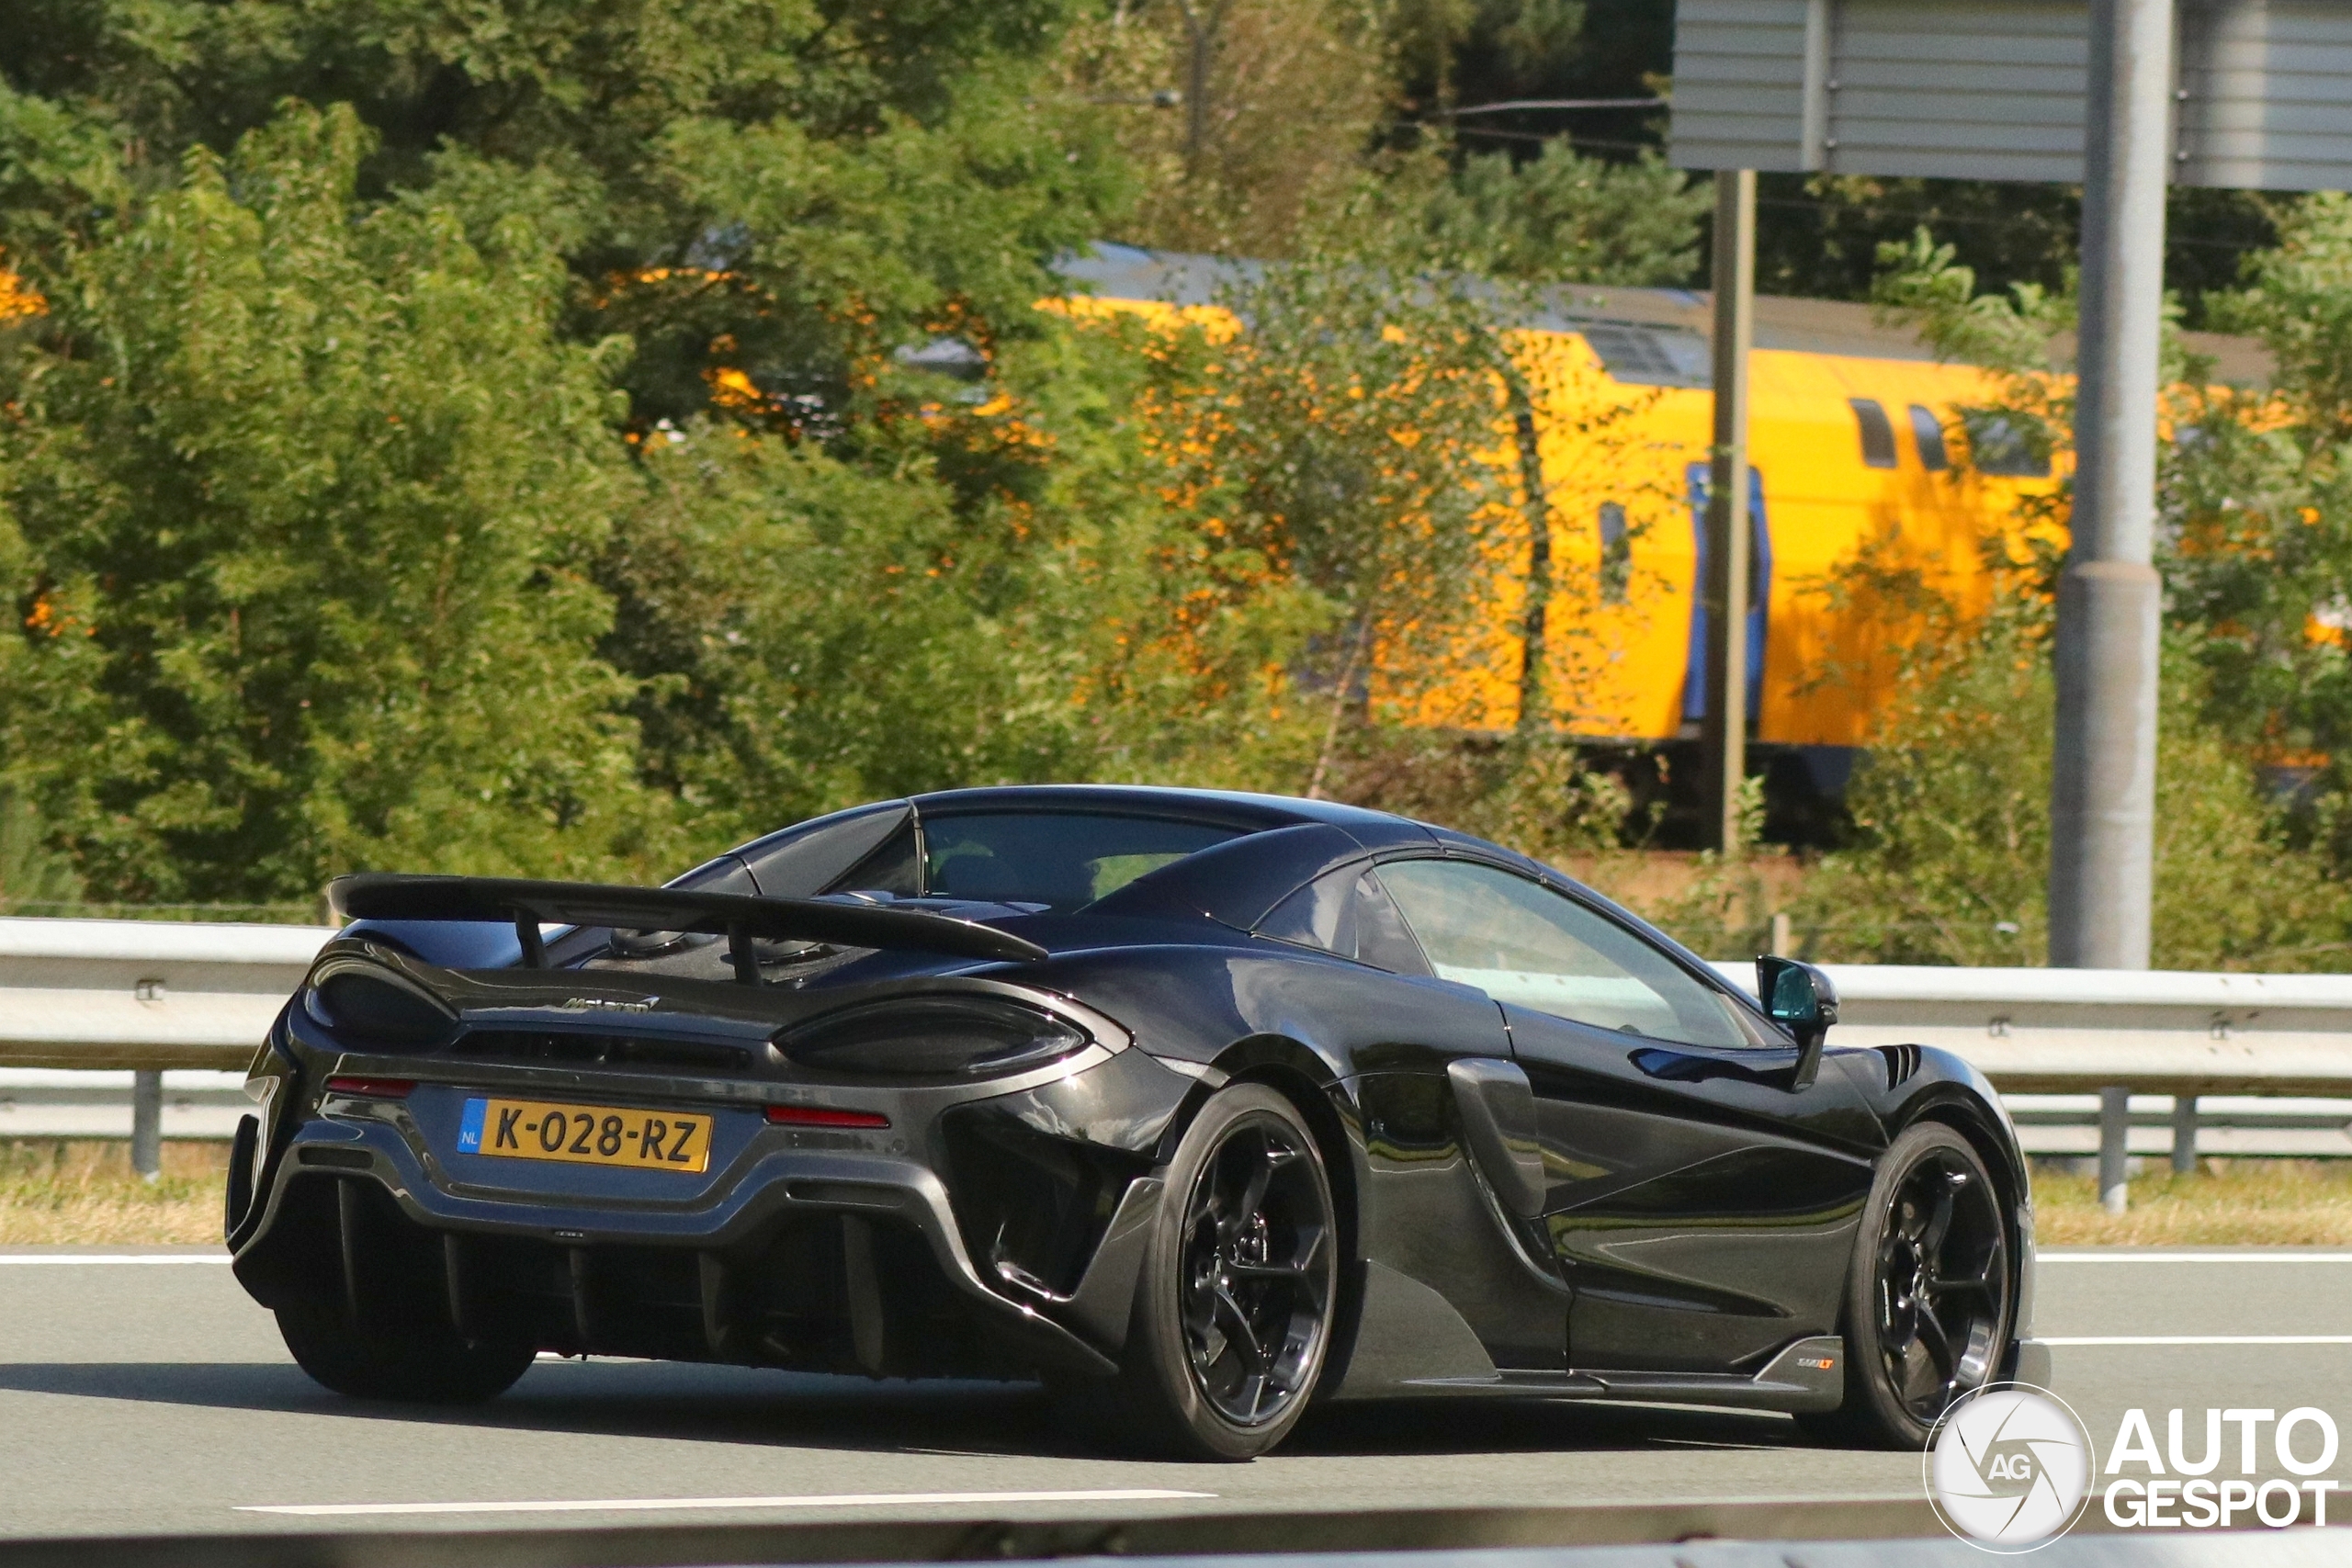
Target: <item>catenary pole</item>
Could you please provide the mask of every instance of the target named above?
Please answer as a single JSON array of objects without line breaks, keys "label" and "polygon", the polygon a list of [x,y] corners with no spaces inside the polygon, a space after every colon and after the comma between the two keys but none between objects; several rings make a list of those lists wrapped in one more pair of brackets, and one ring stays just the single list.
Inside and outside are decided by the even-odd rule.
[{"label": "catenary pole", "polygon": [[1747,444],[1749,352],[1752,339],[1756,175],[1753,170],[1717,170],[1713,237],[1713,447],[1707,517],[1706,581],[1702,585],[1707,617],[1705,703],[1702,724],[1706,841],[1727,853],[1740,849],[1740,794],[1746,770],[1750,527]]},{"label": "catenary pole", "polygon": [[[2165,194],[2169,173],[2174,0],[2090,0],[2075,483],[2071,552],[2058,589],[2055,664],[2057,698],[2052,773],[2049,960],[2055,966],[2141,969],[2149,965],[2161,584],[2152,564]],[[2120,1213],[2127,1199],[2119,1117],[2109,1117],[2102,1134],[2101,1201]]]}]

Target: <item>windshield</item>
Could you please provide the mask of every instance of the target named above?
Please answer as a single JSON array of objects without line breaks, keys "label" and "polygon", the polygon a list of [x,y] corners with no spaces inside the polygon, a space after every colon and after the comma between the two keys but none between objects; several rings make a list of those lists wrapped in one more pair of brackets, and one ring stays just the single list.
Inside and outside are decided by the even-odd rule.
[{"label": "windshield", "polygon": [[964,815],[923,820],[924,889],[930,896],[1004,903],[1036,903],[1062,912],[1082,908],[1156,868],[1240,835],[1235,829],[1166,818],[1054,812],[1006,812]]}]

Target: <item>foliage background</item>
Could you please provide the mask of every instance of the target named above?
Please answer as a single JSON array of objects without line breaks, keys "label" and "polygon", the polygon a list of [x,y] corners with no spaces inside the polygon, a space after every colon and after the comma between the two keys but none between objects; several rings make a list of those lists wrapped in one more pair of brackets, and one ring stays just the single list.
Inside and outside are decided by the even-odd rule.
[{"label": "foliage background", "polygon": [[[1634,888],[1656,817],[1542,722],[1576,705],[1576,660],[1521,658],[1531,626],[1573,627],[1592,591],[1546,558],[1548,490],[1522,417],[1532,397],[1508,333],[1555,283],[1688,283],[1705,263],[1707,189],[1658,162],[1656,109],[1489,111],[1501,99],[1653,97],[1670,89],[1667,0],[638,0],[590,9],[504,0],[454,10],[421,0],[28,1],[0,66],[0,569],[16,629],[0,637],[0,905],[307,905],[326,875],[363,865],[655,877],[760,829],[864,797],[1010,779],[1148,779],[1338,795],[1453,820]],[[2350,931],[2352,504],[2352,206],[2177,192],[2168,266],[2182,321],[2261,336],[2278,369],[2264,389],[2216,389],[2182,359],[2164,479],[2169,616],[2158,950],[2164,963],[2335,965]],[[2035,962],[2040,942],[2046,706],[2047,558],[2019,558],[1991,621],[1965,622],[1860,562],[1826,590],[1908,607],[1922,633],[1840,845],[1815,863],[1703,863],[1651,907],[1702,946],[1751,949],[1784,911],[1823,956]],[[1949,351],[2007,371],[1996,416],[2064,451],[2074,196],[2033,187],[1791,178],[1764,192],[1766,288],[1882,301]],[[1213,313],[1151,321],[1054,299],[1054,259],[1098,237],[1267,262]],[[1483,658],[1522,722],[1420,726],[1406,670]],[[1507,637],[1470,623],[1487,603],[1520,605]]]}]

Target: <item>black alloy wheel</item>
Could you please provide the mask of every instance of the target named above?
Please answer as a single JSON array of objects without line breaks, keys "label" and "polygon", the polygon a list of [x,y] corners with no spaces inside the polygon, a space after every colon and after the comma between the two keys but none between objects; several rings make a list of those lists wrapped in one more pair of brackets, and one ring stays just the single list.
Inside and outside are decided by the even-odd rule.
[{"label": "black alloy wheel", "polygon": [[1099,1437],[1120,1446],[1198,1460],[1244,1461],[1270,1450],[1291,1430],[1312,1399],[1329,1348],[1339,1280],[1335,1206],[1320,1151],[1295,1105],[1269,1086],[1238,1083],[1219,1092],[1204,1105],[1163,1173],[1159,1205],[1136,1284],[1136,1303],[1116,1380],[1057,1385],[1065,1410]]},{"label": "black alloy wheel", "polygon": [[1884,1156],[1857,1241],[1846,1308],[1848,1382],[1845,1404],[1828,1425],[1841,1436],[1899,1448],[1921,1448],[1939,1416],[1962,1395],[1996,1378],[2013,1325],[2012,1269],[2003,1202],[1979,1155],[1956,1131],[1939,1123],[1921,1123],[1905,1131]]},{"label": "black alloy wheel", "polygon": [[1217,1414],[1239,1427],[1254,1427],[1276,1419],[1306,1390],[1307,1373],[1319,1359],[1330,1311],[1329,1201],[1310,1139],[1302,1130],[1273,1117],[1259,1117],[1229,1127],[1194,1181],[1182,1225],[1182,1322],[1189,1365],[1194,1385]]}]

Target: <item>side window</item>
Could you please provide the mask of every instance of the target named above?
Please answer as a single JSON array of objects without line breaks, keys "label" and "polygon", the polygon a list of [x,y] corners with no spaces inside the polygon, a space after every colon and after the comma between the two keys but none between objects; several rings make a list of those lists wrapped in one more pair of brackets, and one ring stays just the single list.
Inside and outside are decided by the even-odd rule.
[{"label": "side window", "polygon": [[922,891],[920,845],[915,824],[910,816],[878,846],[826,886],[826,892],[877,892],[903,897],[917,897]]},{"label": "side window", "polygon": [[1758,1043],[1728,1000],[1636,934],[1560,893],[1498,868],[1461,861],[1417,860],[1385,864],[1380,874],[1439,976],[1478,987],[1498,999],[1592,1026],[1671,1042],[1708,1046],[1745,1046]]},{"label": "side window", "polygon": [[1373,871],[1345,867],[1323,875],[1283,900],[1258,924],[1255,934],[1322,950],[1399,974],[1429,975],[1430,968],[1391,897]]},{"label": "side window", "polygon": [[1851,399],[1849,402],[1857,419],[1863,465],[1875,468],[1894,468],[1897,465],[1896,448],[1892,426],[1883,406],[1874,399]]},{"label": "side window", "polygon": [[[822,892],[870,859],[875,851],[896,839],[902,840],[905,852],[911,853],[911,808],[905,800],[851,809],[796,825],[741,847],[737,852],[756,886],[743,889],[770,897],[808,897]],[[877,889],[886,884],[868,879],[852,886]]]},{"label": "side window", "polygon": [[1603,603],[1620,605],[1627,602],[1631,572],[1631,543],[1625,509],[1622,503],[1612,501],[1600,503],[1598,518],[1601,545],[1600,583]]},{"label": "side window", "polygon": [[1931,410],[1922,405],[1911,404],[1908,408],[1908,416],[1922,468],[1930,472],[1947,471],[1951,466],[1951,459],[1941,423]]},{"label": "side window", "polygon": [[2051,472],[2051,459],[2046,439],[2040,432],[2024,428],[2005,416],[1972,410],[1965,419],[1974,468],[1983,475],[2045,479]]}]

